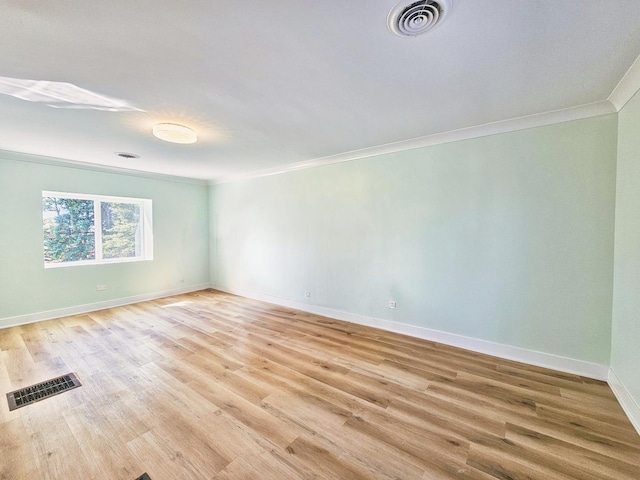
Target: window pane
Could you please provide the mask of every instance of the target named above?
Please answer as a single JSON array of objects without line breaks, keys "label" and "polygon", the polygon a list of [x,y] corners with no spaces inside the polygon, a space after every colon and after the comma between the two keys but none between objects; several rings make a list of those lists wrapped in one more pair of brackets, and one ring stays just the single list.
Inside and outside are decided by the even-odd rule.
[{"label": "window pane", "polygon": [[101,202],[103,258],[108,259],[136,257],[140,256],[142,252],[141,243],[140,205],[136,204],[131,204],[115,202]]},{"label": "window pane", "polygon": [[53,263],[88,260],[95,260],[94,215],[94,205],[92,200],[86,200],[50,197],[43,197],[43,214],[44,248],[45,263]]}]

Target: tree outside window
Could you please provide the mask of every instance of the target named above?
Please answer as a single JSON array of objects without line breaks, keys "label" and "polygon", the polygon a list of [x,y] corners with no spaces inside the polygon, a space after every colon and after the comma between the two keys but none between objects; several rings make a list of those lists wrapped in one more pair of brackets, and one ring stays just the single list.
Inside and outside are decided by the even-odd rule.
[{"label": "tree outside window", "polygon": [[43,192],[42,199],[45,267],[84,264],[89,264],[152,259],[151,200],[101,196],[84,194],[69,194],[54,192]]}]

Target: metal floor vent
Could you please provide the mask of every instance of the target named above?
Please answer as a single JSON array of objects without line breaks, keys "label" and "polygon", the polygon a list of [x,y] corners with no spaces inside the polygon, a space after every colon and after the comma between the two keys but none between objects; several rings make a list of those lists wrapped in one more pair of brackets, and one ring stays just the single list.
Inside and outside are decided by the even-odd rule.
[{"label": "metal floor vent", "polygon": [[151,477],[145,472],[139,477],[134,480],[151,480]]},{"label": "metal floor vent", "polygon": [[70,373],[65,375],[34,385],[8,393],[7,398],[9,406],[9,410],[11,411],[47,398],[81,386],[80,382],[74,373]]}]

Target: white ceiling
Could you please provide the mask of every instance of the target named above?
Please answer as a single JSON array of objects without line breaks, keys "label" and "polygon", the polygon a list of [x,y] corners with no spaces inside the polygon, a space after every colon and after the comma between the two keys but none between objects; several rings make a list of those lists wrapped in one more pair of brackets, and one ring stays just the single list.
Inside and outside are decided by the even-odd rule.
[{"label": "white ceiling", "polygon": [[[0,149],[102,165],[201,179],[214,180],[437,133],[606,100],[640,53],[640,0],[453,0],[453,8],[442,26],[418,38],[402,38],[387,31],[387,14],[397,0],[248,1],[196,0],[134,0],[82,1],[0,0],[0,77],[69,82],[87,90],[125,100],[144,110],[119,112],[55,108],[0,94]],[[161,121],[182,123],[197,129],[200,139],[195,145],[173,145],[152,137],[151,126]],[[125,151],[142,156],[128,161],[113,154]]]}]

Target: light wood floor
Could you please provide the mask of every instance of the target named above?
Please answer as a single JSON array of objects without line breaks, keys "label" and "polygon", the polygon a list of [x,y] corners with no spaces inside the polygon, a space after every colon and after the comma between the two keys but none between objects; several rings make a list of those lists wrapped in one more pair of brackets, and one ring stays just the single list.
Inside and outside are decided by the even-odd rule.
[{"label": "light wood floor", "polygon": [[0,408],[0,479],[134,479],[146,471],[153,480],[200,479],[336,479],[545,479],[616,480],[640,478],[640,439],[605,383],[481,355],[434,343],[341,322],[217,292],[205,291],[99,312],[0,330],[0,386],[3,393],[72,371],[77,373],[84,386],[9,413],[5,398]]}]

